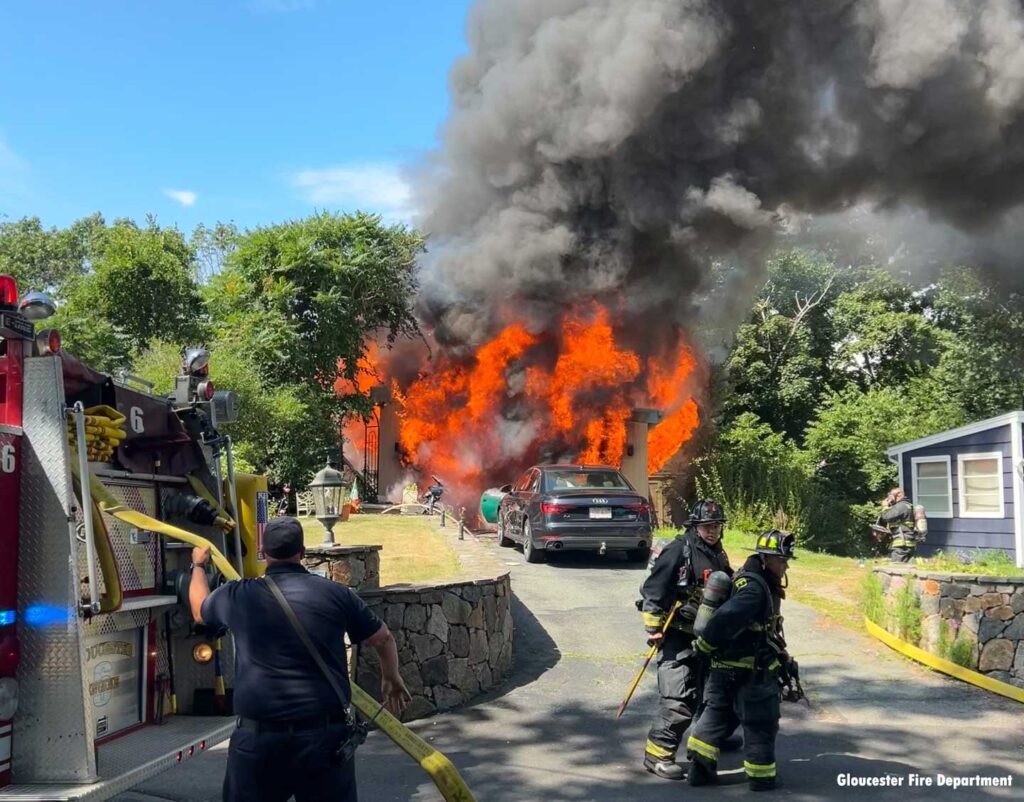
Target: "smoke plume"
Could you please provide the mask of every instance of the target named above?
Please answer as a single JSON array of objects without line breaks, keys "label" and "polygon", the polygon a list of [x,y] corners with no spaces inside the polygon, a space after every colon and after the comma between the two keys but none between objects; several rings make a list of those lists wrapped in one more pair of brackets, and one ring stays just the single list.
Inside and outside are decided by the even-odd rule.
[{"label": "smoke plume", "polygon": [[[678,325],[691,330],[724,307],[696,306],[707,294],[708,265],[717,260],[740,267],[735,286],[724,294],[747,301],[765,252],[783,233],[813,229],[793,220],[824,218],[833,230],[887,220],[886,242],[909,236],[924,243],[934,232],[957,244],[958,256],[972,255],[978,242],[1002,241],[983,256],[1006,264],[1019,239],[1004,224],[1024,195],[1024,12],[1016,0],[651,0],[480,0],[468,22],[469,53],[455,65],[450,75],[452,106],[439,151],[416,184],[423,227],[430,235],[430,253],[423,272],[423,313],[441,347],[453,353],[477,346],[514,315],[543,330],[569,302],[615,298],[623,305],[627,327],[651,337]],[[903,218],[912,222],[904,234],[890,230]]]}]

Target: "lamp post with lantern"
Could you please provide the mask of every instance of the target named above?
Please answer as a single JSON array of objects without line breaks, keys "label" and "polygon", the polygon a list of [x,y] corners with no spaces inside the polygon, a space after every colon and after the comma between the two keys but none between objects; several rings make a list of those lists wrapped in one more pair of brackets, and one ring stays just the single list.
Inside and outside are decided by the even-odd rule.
[{"label": "lamp post with lantern", "polygon": [[328,465],[317,473],[308,488],[312,491],[316,518],[326,530],[327,537],[323,546],[335,546],[333,527],[341,516],[343,505],[347,498],[347,492],[351,485],[351,481],[347,482],[341,472]]}]

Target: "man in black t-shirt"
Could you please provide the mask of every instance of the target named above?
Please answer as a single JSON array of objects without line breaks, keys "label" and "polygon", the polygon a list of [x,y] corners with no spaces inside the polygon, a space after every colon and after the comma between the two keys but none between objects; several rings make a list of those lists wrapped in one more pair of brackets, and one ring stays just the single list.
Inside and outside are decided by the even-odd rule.
[{"label": "man in black t-shirt", "polygon": [[302,527],[295,518],[282,517],[268,523],[264,536],[267,571],[284,595],[345,696],[344,706],[295,630],[264,579],[251,579],[229,582],[210,594],[205,569],[210,549],[194,549],[189,598],[194,619],[210,628],[231,630],[235,645],[234,713],[238,716],[238,727],[231,740],[223,797],[226,802],[284,802],[294,794],[297,801],[328,799],[338,802],[357,802],[353,760],[338,761],[337,750],[349,735],[346,712],[350,697],[344,634],[353,643],[367,643],[378,652],[382,672],[381,697],[389,711],[399,715],[410,698],[400,674],[396,644],[388,628],[350,588],[307,572],[300,563],[304,552]]}]

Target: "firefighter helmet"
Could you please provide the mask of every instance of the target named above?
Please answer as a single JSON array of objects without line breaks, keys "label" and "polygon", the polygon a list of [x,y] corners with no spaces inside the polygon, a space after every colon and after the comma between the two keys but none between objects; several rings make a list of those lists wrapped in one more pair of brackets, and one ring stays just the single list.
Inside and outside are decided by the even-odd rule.
[{"label": "firefighter helmet", "polygon": [[688,521],[689,525],[695,525],[711,523],[720,523],[724,525],[726,521],[724,510],[718,502],[710,499],[701,499],[695,503],[691,511]]},{"label": "firefighter helmet", "polygon": [[795,536],[791,533],[774,529],[766,532],[759,536],[754,551],[760,554],[781,557],[787,559],[796,559],[794,551],[795,541]]}]

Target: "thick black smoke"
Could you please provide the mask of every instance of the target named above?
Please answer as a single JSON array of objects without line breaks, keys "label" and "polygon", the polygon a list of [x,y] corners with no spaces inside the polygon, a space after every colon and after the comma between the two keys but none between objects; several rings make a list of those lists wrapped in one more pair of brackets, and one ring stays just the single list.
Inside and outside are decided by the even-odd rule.
[{"label": "thick black smoke", "polygon": [[827,217],[835,227],[913,219],[908,236],[924,238],[954,229],[961,256],[999,232],[1006,246],[987,254],[995,259],[1014,253],[1017,237],[997,231],[1024,196],[1024,13],[1016,0],[551,0],[482,0],[471,12],[468,30],[470,51],[451,71],[452,110],[444,131],[444,146],[417,187],[432,250],[424,271],[424,313],[442,347],[474,346],[493,332],[512,299],[516,313],[544,326],[568,301],[622,296],[638,324],[695,324],[716,310],[694,308],[712,260],[741,266],[732,296],[742,306],[766,249],[783,233],[807,230],[804,216]]}]

